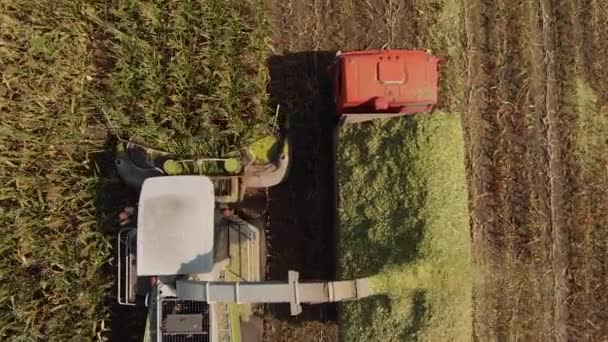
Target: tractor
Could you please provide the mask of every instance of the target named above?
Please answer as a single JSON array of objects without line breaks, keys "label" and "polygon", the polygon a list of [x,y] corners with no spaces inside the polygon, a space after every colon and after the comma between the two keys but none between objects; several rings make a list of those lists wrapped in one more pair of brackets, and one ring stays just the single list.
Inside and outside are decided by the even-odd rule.
[{"label": "tractor", "polygon": [[444,61],[425,51],[393,50],[375,50],[367,51],[338,52],[334,62],[330,69],[332,79],[336,113],[341,123],[345,124],[362,122],[376,119],[403,116],[431,110],[437,102],[438,84],[438,67]]},{"label": "tractor", "polygon": [[[374,294],[367,278],[338,281],[300,282],[297,271],[289,271],[285,282],[264,281],[265,246],[264,227],[238,217],[230,208],[242,202],[248,189],[265,188],[278,184],[286,178],[289,170],[290,152],[287,135],[277,133],[265,137],[241,149],[217,158],[182,158],[135,141],[123,141],[117,149],[116,166],[119,175],[128,186],[139,191],[138,207],[124,214],[133,218],[118,232],[117,283],[117,297],[120,305],[145,305],[149,309],[144,341],[241,341],[241,325],[251,316],[257,303],[289,303],[292,315],[301,313],[301,303],[320,303],[359,299]],[[338,53],[331,68],[336,108],[340,124],[362,122],[378,118],[393,117],[431,110],[437,99],[437,69],[440,60],[426,52],[393,50]]]}]

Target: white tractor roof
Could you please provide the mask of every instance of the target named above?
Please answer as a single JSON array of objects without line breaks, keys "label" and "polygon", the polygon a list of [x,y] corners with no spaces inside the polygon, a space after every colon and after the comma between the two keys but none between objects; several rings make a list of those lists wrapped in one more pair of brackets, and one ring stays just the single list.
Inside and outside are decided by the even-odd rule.
[{"label": "white tractor roof", "polygon": [[211,272],[213,265],[214,217],[214,188],[210,179],[202,176],[164,176],[146,179],[141,190],[139,205],[137,235],[137,275],[142,276],[187,274]]}]

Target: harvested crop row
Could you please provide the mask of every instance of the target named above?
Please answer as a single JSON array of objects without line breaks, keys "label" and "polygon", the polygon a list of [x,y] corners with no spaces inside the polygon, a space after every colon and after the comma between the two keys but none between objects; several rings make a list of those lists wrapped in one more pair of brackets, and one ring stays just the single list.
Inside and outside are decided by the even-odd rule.
[{"label": "harvested crop row", "polygon": [[137,135],[148,141],[182,153],[215,155],[238,147],[264,130],[271,117],[267,107],[266,90],[268,74],[265,64],[267,49],[266,42],[266,23],[257,1],[236,2],[216,1],[202,2],[196,1],[144,2],[121,1],[114,4],[108,15],[95,18],[103,26],[108,48],[106,58],[113,61],[113,67],[104,85],[108,91],[103,107],[107,116],[124,134]]},{"label": "harvested crop row", "polygon": [[[606,265],[602,258],[606,249],[589,240],[589,234],[597,231],[586,224],[580,225],[578,207],[588,208],[586,203],[571,200],[581,176],[578,168],[589,170],[588,161],[576,155],[576,147],[593,142],[592,147],[603,156],[598,144],[599,132],[591,131],[589,137],[581,141],[581,133],[576,133],[577,122],[602,115],[602,106],[591,90],[591,113],[583,111],[575,105],[587,81],[580,80],[589,76],[582,62],[593,39],[577,41],[573,25],[582,20],[580,8],[570,3],[525,1],[516,3],[496,3],[480,2],[470,8],[467,18],[470,35],[470,79],[473,89],[482,89],[469,100],[470,155],[473,162],[471,172],[474,247],[484,279],[475,289],[475,336],[482,340],[493,338],[521,338],[562,340],[588,338],[595,340],[605,338],[606,331],[601,329],[596,317],[572,313],[594,310],[594,302],[604,300],[596,291],[589,291],[590,281],[596,286],[605,286],[605,280],[589,277],[589,270]],[[597,190],[585,193],[584,198],[600,198],[602,193]],[[604,216],[596,212],[592,218],[585,208],[587,220],[594,221]],[[472,33],[481,31],[488,40]],[[572,278],[572,274],[579,274],[583,281]],[[598,130],[603,129],[602,120],[598,119]],[[589,245],[599,249],[590,254]],[[480,24],[483,18],[488,18],[485,26]]]},{"label": "harvested crop row", "polygon": [[[569,267],[570,283],[569,318],[568,333],[573,339],[590,341],[606,339],[608,335],[607,315],[604,309],[608,303],[608,281],[606,276],[608,268],[608,240],[604,232],[608,219],[604,199],[607,195],[605,184],[607,180],[606,165],[608,165],[608,142],[605,138],[608,133],[608,112],[606,92],[608,81],[604,76],[608,67],[606,32],[603,28],[608,22],[608,9],[596,2],[590,2],[587,10],[580,7],[586,4],[574,3],[569,9],[574,23],[587,22],[590,34],[575,37],[572,41],[576,54],[570,56],[573,70],[568,73],[576,78],[569,82],[571,97],[569,103],[572,113],[569,129],[570,135],[569,158],[576,167],[572,172],[572,178],[574,199],[572,202],[573,224],[578,229],[570,230]],[[591,62],[585,59],[591,49],[597,49]],[[561,54],[568,53],[565,46]]]},{"label": "harvested crop row", "polygon": [[[475,332],[481,339],[502,336],[508,336],[514,331],[521,335],[540,338],[544,333],[537,315],[543,315],[536,310],[552,300],[552,293],[535,274],[535,268],[546,269],[548,258],[541,240],[533,235],[540,230],[533,227],[549,227],[546,180],[541,173],[547,166],[541,162],[545,153],[543,111],[540,107],[531,107],[542,76],[534,64],[534,52],[526,49],[537,36],[527,24],[527,13],[531,23],[535,23],[534,13],[539,13],[532,3],[523,1],[516,3],[479,3],[485,7],[472,7],[469,15],[470,29],[475,33],[475,23],[486,17],[485,24],[478,28],[485,32],[489,40],[469,41],[471,53],[487,52],[473,56],[471,67],[473,79],[472,86],[481,88],[482,98],[472,96],[469,105],[470,120],[467,124],[473,138],[470,142],[472,165],[471,187],[473,195],[473,237],[477,260],[485,279],[476,289],[476,313]],[[537,172],[525,171],[533,169],[537,165]],[[521,304],[524,298],[528,301],[525,306]],[[536,286],[524,285],[535,282]],[[529,306],[531,300],[537,303]],[[476,81],[486,79],[485,83]]]}]

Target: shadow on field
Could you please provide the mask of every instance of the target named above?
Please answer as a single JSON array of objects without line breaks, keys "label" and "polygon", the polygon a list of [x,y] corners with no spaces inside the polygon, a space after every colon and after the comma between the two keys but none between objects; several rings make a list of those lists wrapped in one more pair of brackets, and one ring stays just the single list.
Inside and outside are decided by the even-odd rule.
[{"label": "shadow on field", "polygon": [[[289,176],[285,182],[270,189],[269,203],[270,227],[267,234],[268,248],[267,278],[273,280],[286,280],[288,270],[299,271],[301,281],[334,279],[336,271],[336,189],[334,160],[335,154],[334,141],[335,114],[329,76],[327,69],[334,59],[335,52],[301,52],[280,56],[274,56],[269,59],[271,81],[270,88],[271,101],[274,106],[280,105],[280,121],[288,120],[292,159]],[[269,305],[269,312],[280,319],[311,320],[336,320],[336,305],[328,304],[304,306],[302,314],[292,319],[289,313],[289,305]]]},{"label": "shadow on field", "polygon": [[410,338],[415,339],[417,332],[421,331],[424,323],[424,319],[427,311],[426,306],[426,301],[425,299],[426,291],[418,289],[413,293],[412,300],[412,311],[411,315],[412,319],[410,324],[408,324],[405,333],[406,337]]},{"label": "shadow on field", "polygon": [[105,234],[111,235],[112,249],[112,261],[106,265],[103,275],[110,278],[114,281],[111,294],[103,305],[110,308],[111,331],[108,337],[110,341],[140,342],[144,333],[147,310],[144,306],[131,307],[118,305],[116,297],[117,280],[116,275],[116,234],[119,228],[119,224],[117,219],[119,211],[126,206],[132,206],[136,203],[138,194],[129,188],[119,179],[114,162],[114,152],[117,141],[114,137],[108,136],[102,150],[94,156],[95,163],[99,169],[99,178],[96,196],[96,207],[98,224]]}]

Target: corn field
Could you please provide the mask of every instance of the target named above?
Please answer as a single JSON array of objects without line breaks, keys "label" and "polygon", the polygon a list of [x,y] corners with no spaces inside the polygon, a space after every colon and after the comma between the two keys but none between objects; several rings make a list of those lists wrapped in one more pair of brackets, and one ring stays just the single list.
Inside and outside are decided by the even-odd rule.
[{"label": "corn field", "polygon": [[109,303],[112,299],[112,236],[105,233],[111,226],[122,201],[123,187],[111,170],[112,135],[136,136],[151,144],[180,153],[214,155],[236,148],[268,127],[270,120],[266,91],[267,26],[258,1],[116,1],[111,3],[80,1],[45,1],[37,2],[1,0],[0,8],[0,177],[0,340],[38,340],[55,341],[105,339],[109,325]]}]

